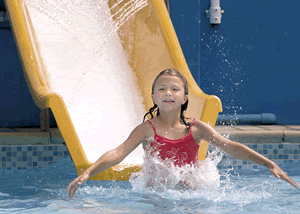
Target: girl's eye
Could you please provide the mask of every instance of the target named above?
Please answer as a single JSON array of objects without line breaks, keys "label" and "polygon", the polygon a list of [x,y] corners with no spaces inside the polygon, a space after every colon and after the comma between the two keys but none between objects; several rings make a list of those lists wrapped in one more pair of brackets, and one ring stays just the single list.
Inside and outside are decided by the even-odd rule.
[{"label": "girl's eye", "polygon": [[158,90],[161,91],[165,89],[161,88]]}]

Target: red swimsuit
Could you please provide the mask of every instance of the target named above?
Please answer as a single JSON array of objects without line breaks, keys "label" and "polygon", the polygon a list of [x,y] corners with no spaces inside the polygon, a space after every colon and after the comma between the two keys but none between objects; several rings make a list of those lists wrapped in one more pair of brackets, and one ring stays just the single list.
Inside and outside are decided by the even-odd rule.
[{"label": "red swimsuit", "polygon": [[155,140],[150,143],[150,147],[159,152],[158,155],[162,160],[171,160],[174,164],[176,166],[183,166],[187,164],[193,164],[197,162],[198,158],[198,152],[199,146],[195,141],[192,135],[191,129],[195,121],[195,119],[194,119],[191,124],[189,133],[184,137],[179,139],[173,140],[168,139],[161,136],[156,133],[156,130],[152,123],[148,120],[148,121],[152,126],[155,133],[154,139]]}]

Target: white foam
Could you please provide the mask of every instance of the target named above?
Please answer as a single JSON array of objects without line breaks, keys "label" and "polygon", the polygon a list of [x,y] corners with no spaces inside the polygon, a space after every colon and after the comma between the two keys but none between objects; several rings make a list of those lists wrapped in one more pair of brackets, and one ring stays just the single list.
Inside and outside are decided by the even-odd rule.
[{"label": "white foam", "polygon": [[[140,94],[135,82],[135,78],[128,63],[110,13],[107,3],[103,1],[88,0],[84,1],[56,0],[25,0],[37,37],[43,62],[45,66],[52,91],[61,94],[65,102],[84,150],[89,161],[94,162],[105,152],[116,147],[126,140],[132,130],[141,123],[145,111]],[[143,150],[141,146],[121,163],[140,164],[143,160]],[[137,7],[134,11],[138,11]]]},{"label": "white foam", "polygon": [[[156,191],[183,190],[216,189],[220,187],[220,178],[219,171],[217,168],[217,164],[221,161],[223,154],[220,149],[216,148],[211,152],[209,152],[207,158],[203,161],[199,161],[193,165],[187,165],[180,167],[174,166],[173,162],[166,160],[162,161],[157,157],[158,153],[151,152],[151,148],[146,149],[145,160],[143,164],[143,170],[140,171],[132,175],[130,179],[130,182],[133,187],[134,191],[142,191],[146,188],[150,188]],[[149,138],[149,142],[154,139]]]}]

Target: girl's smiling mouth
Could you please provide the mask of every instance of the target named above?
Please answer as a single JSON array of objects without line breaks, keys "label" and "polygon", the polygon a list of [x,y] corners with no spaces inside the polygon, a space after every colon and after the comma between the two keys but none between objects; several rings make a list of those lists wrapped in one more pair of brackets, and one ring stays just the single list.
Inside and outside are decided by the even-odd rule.
[{"label": "girl's smiling mouth", "polygon": [[175,100],[169,99],[164,99],[163,102],[165,103],[172,104],[174,101]]}]

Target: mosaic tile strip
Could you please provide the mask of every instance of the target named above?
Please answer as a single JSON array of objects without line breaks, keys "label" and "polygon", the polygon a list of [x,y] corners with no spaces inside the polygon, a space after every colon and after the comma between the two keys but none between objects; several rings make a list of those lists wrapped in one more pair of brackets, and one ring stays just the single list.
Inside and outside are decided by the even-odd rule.
[{"label": "mosaic tile strip", "polygon": [[[270,143],[256,144],[245,144],[247,143],[243,144],[247,146],[250,148],[275,162],[276,164],[280,165],[290,163],[299,163],[300,161],[300,143],[278,143],[274,144]],[[261,167],[265,168],[265,167],[245,161],[241,160],[235,159],[227,155],[224,155],[222,161],[218,164],[218,168],[220,169],[227,168],[250,169],[256,169]]]},{"label": "mosaic tile strip", "polygon": [[19,169],[38,168],[47,166],[53,163],[57,162],[63,158],[68,157],[69,153],[67,147],[61,144],[50,144],[48,145],[27,145],[5,146],[0,146],[0,169]]},{"label": "mosaic tile strip", "polygon": [[[0,146],[0,169],[19,169],[38,168],[47,166],[53,163],[57,162],[63,158],[70,156],[70,155],[66,146],[61,144],[50,144],[48,145],[22,145],[4,146]],[[279,165],[289,163],[300,163],[300,143],[274,143],[254,144],[249,143],[245,145],[268,158],[272,160]],[[218,165],[218,169],[238,168],[236,169],[256,169],[262,167],[262,166],[245,161],[235,159],[227,155],[224,155],[222,160]]]}]

